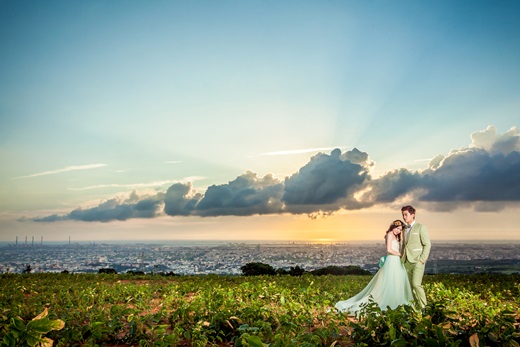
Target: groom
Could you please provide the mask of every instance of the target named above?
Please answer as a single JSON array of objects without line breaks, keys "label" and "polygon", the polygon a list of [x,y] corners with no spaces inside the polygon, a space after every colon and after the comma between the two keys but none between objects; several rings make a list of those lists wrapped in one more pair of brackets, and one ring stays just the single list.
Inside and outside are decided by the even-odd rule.
[{"label": "groom", "polygon": [[410,282],[417,309],[423,309],[426,305],[426,296],[422,284],[422,279],[424,274],[425,266],[431,248],[431,244],[426,226],[415,221],[415,209],[408,205],[401,208],[402,216],[407,226],[404,233],[404,245],[402,255],[402,260],[406,269]]}]

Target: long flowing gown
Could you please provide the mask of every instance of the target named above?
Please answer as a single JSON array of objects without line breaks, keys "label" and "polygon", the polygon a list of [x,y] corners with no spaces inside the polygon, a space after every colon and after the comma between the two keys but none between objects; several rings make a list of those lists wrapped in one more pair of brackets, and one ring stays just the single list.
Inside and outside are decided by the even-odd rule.
[{"label": "long flowing gown", "polygon": [[[339,311],[348,313],[354,315],[361,310],[361,305],[367,303],[370,297],[377,303],[381,310],[386,310],[388,306],[392,309],[404,304],[410,304],[413,299],[411,288],[407,274],[399,256],[388,254],[382,266],[365,288],[361,292],[347,300],[337,302],[335,306]],[[400,245],[398,241],[394,239],[391,244],[392,249],[399,252]]]}]

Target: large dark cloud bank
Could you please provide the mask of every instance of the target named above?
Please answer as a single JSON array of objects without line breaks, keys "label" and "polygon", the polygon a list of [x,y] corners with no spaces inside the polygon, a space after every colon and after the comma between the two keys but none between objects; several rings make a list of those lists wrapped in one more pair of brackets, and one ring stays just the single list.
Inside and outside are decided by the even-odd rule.
[{"label": "large dark cloud bank", "polygon": [[390,171],[379,177],[372,177],[371,169],[374,165],[367,154],[355,148],[343,153],[337,148],[329,154],[320,153],[310,158],[309,162],[292,175],[280,181],[271,175],[258,177],[256,173],[248,171],[228,183],[210,186],[204,193],[196,192],[190,183],[175,183],[165,192],[140,197],[135,191],[127,200],[115,199],[108,200],[93,208],[85,209],[79,208],[65,215],[52,215],[32,220],[42,222],[50,222],[62,220],[95,221],[104,222],[134,218],[151,218],[166,214],[170,216],[242,216],[262,214],[279,214],[286,213],[315,215],[332,213],[341,209],[352,210],[367,208],[375,205],[393,203],[405,197],[407,201],[420,202],[431,208],[450,210],[460,206],[471,206],[480,210],[500,209],[510,203],[520,201],[520,132],[515,126],[504,134],[499,134],[493,125],[471,135],[472,142],[469,147],[451,151],[447,156],[439,155],[431,160],[427,169],[420,171],[411,171],[403,168]]}]

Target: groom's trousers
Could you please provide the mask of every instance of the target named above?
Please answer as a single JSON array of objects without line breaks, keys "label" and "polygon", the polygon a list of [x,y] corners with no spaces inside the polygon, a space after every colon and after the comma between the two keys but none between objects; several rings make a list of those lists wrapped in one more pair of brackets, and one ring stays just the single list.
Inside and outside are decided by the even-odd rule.
[{"label": "groom's trousers", "polygon": [[404,265],[407,272],[410,283],[415,301],[417,309],[421,309],[425,308],[427,302],[425,292],[422,285],[422,281],[425,269],[425,265],[419,261],[415,263],[411,263],[405,260]]}]

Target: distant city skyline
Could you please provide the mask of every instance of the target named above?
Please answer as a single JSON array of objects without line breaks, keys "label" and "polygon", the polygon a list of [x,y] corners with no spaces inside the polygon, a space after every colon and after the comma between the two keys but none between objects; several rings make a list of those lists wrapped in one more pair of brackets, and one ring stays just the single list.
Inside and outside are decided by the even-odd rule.
[{"label": "distant city skyline", "polygon": [[278,240],[320,242],[380,240],[391,221],[400,218],[400,206],[411,204],[417,208],[417,219],[428,226],[432,240],[520,240],[520,98],[520,4],[516,1],[402,1],[392,2],[341,1],[319,2],[219,1],[89,2],[35,1],[0,1],[0,96],[0,242],[13,242],[17,236],[48,240],[100,241],[121,240]]},{"label": "distant city skyline", "polygon": [[[39,246],[9,246],[1,248],[0,257],[0,273],[20,273],[30,266],[32,272],[60,272],[65,271],[77,273],[86,272],[96,273],[101,269],[111,268],[120,273],[132,271],[141,271],[145,273],[169,273],[194,275],[205,274],[227,274],[240,275],[242,265],[253,262],[261,262],[279,269],[287,269],[297,266],[309,271],[330,266],[360,266],[374,274],[379,268],[378,264],[384,245],[384,241],[367,243],[319,244],[309,245],[305,243],[220,243],[196,242],[179,244],[175,242],[155,244],[98,244]],[[520,269],[518,261],[520,257],[515,244],[508,243],[496,244],[478,244],[438,243],[430,255],[426,268],[427,273],[447,272],[452,273],[480,273],[485,272],[518,273]]]}]

